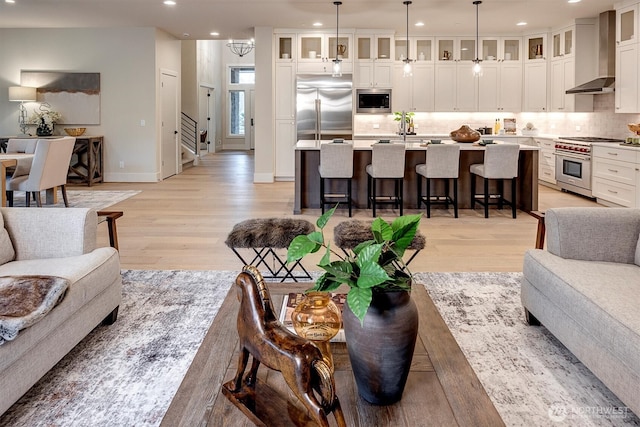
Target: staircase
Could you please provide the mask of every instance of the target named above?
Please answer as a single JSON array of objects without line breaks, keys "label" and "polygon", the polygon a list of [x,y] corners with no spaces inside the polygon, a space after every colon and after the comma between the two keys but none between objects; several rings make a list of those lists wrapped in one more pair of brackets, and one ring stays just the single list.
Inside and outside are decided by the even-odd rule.
[{"label": "staircase", "polygon": [[183,111],[181,114],[181,154],[182,168],[183,170],[196,165],[200,155],[200,148],[198,131],[197,122]]}]

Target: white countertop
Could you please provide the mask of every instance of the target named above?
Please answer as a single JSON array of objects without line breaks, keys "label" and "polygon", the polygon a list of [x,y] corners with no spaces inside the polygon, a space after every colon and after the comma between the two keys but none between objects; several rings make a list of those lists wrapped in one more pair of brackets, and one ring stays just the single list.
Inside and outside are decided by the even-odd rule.
[{"label": "white countertop", "polygon": [[[358,150],[362,151],[371,150],[371,145],[377,143],[378,139],[359,139],[355,140],[345,140],[345,143],[352,143],[354,146],[354,150]],[[331,140],[322,141],[320,142],[312,140],[299,140],[296,145],[296,150],[318,150],[320,147],[320,143],[330,143]],[[484,150],[486,146],[482,146],[477,143],[458,143],[449,139],[445,140],[443,138],[442,143],[447,144],[459,144],[462,151]],[[428,144],[418,141],[407,141],[405,144],[407,150],[419,151],[420,150],[427,150]],[[538,146],[519,144],[521,150],[539,150]],[[403,143],[402,139],[391,139],[391,143]],[[497,139],[492,139],[496,143],[514,143]],[[489,140],[493,138],[485,138]]]}]

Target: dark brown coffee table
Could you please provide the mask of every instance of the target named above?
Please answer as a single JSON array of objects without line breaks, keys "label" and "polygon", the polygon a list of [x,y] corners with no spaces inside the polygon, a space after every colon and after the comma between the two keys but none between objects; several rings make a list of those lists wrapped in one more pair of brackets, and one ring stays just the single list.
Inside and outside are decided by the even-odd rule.
[{"label": "dark brown coffee table", "polygon": [[[334,357],[336,388],[348,426],[505,426],[498,413],[423,286],[417,284],[411,292],[420,314],[419,333],[412,365],[402,400],[392,406],[374,406],[359,398],[351,370],[345,343],[332,343]],[[161,426],[250,426],[254,424],[224,396],[221,390],[223,383],[234,377],[238,358],[238,337],[236,327],[237,311],[239,306],[234,285],[225,299],[174,398],[162,422]],[[266,395],[263,407],[258,409],[269,416],[269,425],[278,426],[294,425],[289,414],[297,411],[290,405],[278,408]],[[275,308],[279,311],[283,295],[292,292],[300,292],[310,287],[310,284],[278,283],[269,285]],[[258,377],[283,395],[287,395],[287,387],[280,374],[261,366]],[[330,415],[330,422],[335,426],[335,420]]]}]

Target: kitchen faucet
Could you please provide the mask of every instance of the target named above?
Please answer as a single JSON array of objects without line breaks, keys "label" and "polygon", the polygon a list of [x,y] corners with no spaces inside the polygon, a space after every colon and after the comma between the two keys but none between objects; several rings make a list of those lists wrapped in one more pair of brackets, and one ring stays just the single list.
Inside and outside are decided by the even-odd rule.
[{"label": "kitchen faucet", "polygon": [[406,112],[403,110],[402,109],[401,116],[401,130],[403,137],[403,142],[406,143],[407,126],[406,125]]}]

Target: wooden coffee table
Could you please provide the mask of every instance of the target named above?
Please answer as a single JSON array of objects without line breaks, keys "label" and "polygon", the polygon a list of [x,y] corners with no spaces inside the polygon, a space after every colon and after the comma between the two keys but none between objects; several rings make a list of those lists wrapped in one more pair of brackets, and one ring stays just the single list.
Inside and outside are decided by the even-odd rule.
[{"label": "wooden coffee table", "polygon": [[[498,413],[423,286],[415,285],[412,294],[419,311],[419,333],[411,369],[401,402],[388,406],[373,406],[359,397],[349,362],[345,343],[332,343],[337,392],[348,426],[505,426]],[[239,304],[234,285],[225,299],[174,398],[162,422],[161,426],[250,426],[254,424],[224,396],[221,390],[223,383],[232,379],[235,373],[239,354],[236,321]],[[272,407],[266,395],[263,408],[258,409],[270,415],[268,425],[278,426],[295,425],[290,421],[291,404],[299,405],[293,398],[290,404],[282,408]],[[309,284],[270,283],[271,298],[278,313],[284,293],[300,292],[310,287]],[[285,396],[290,395],[280,373],[261,366],[258,371],[260,378]],[[331,414],[328,421],[335,426],[335,420]]]}]

